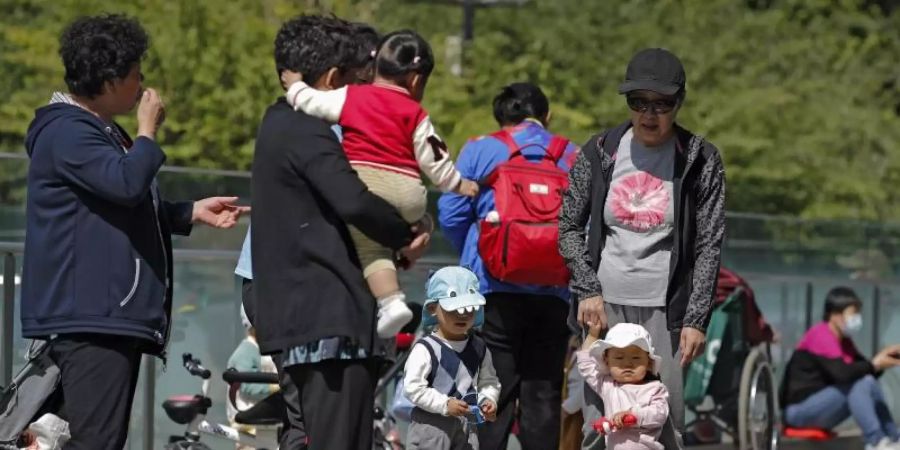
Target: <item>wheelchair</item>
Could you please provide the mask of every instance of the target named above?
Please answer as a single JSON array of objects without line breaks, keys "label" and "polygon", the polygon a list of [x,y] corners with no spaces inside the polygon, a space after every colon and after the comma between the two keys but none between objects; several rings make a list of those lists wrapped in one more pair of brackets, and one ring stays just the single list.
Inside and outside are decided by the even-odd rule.
[{"label": "wheelchair", "polygon": [[765,321],[755,302],[753,291],[746,282],[734,273],[724,268],[720,271],[716,302],[707,332],[707,344],[705,354],[692,363],[687,372],[685,382],[685,408],[695,415],[695,419],[686,425],[687,429],[703,424],[712,424],[719,433],[728,435],[740,450],[773,450],[778,448],[781,434],[781,425],[778,389],[770,353],[770,345],[774,340],[774,333]]}]

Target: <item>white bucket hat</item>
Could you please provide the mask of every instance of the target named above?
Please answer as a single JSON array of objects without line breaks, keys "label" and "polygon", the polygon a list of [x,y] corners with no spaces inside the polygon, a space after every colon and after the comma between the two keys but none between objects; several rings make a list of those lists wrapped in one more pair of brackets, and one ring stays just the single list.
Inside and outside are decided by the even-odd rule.
[{"label": "white bucket hat", "polygon": [[596,341],[589,349],[589,353],[598,363],[598,371],[604,375],[608,375],[610,372],[603,358],[606,350],[612,347],[619,348],[624,348],[633,345],[638,347],[645,351],[649,354],[649,358],[653,361],[653,374],[658,374],[661,357],[656,354],[652,342],[649,332],[641,325],[629,323],[621,323],[612,327],[607,333],[604,339]]}]

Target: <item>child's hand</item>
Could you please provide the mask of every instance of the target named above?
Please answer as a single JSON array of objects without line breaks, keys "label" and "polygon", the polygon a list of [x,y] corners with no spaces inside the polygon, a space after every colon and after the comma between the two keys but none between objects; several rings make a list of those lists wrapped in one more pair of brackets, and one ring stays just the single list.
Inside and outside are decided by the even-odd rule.
[{"label": "child's hand", "polygon": [[457,189],[457,193],[464,196],[470,197],[474,197],[478,195],[479,191],[479,187],[477,183],[471,180],[462,179]]},{"label": "child's hand", "polygon": [[496,421],[497,411],[497,407],[495,403],[491,400],[484,400],[481,405],[481,410],[484,415],[486,421],[491,422]]},{"label": "child's hand", "polygon": [[283,70],[281,73],[281,79],[282,85],[284,89],[288,89],[291,85],[298,81],[301,81],[303,77],[301,73],[288,70]]},{"label": "child's hand", "polygon": [[469,405],[465,402],[461,400],[453,398],[449,398],[447,402],[447,415],[454,417],[460,417],[464,416],[469,413]]},{"label": "child's hand", "polygon": [[603,326],[598,324],[589,326],[587,335],[584,340],[582,347],[583,350],[589,350],[596,341],[600,339],[601,334],[604,330]]},{"label": "child's hand", "polygon": [[593,422],[592,427],[595,431],[601,435],[606,435],[610,433],[615,430],[610,420],[605,417],[602,417]]},{"label": "child's hand", "polygon": [[600,338],[602,333],[604,330],[604,326],[600,324],[595,324],[597,325],[593,325],[589,326],[588,331],[589,336],[594,337],[592,338],[598,339]]},{"label": "child's hand", "polygon": [[611,420],[616,429],[621,429],[626,428],[632,426],[636,424],[635,418],[633,414],[630,410],[626,410],[615,414]]}]

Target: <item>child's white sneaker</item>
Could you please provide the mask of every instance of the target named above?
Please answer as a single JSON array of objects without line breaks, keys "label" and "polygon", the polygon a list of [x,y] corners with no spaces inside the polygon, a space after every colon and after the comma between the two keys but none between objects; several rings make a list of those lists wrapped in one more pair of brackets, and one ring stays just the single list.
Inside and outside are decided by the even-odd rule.
[{"label": "child's white sneaker", "polygon": [[379,308],[377,315],[377,333],[380,338],[385,339],[392,338],[408,323],[412,320],[413,313],[406,304],[404,294],[395,294],[378,300]]},{"label": "child's white sneaker", "polygon": [[889,437],[884,437],[875,445],[866,444],[865,450],[900,450],[900,442],[896,441],[892,441]]}]

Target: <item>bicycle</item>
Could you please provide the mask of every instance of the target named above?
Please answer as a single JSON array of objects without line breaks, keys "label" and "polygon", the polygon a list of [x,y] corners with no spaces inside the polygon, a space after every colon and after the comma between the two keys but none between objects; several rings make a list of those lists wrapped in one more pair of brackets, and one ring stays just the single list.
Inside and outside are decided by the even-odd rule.
[{"label": "bicycle", "polygon": [[[200,439],[203,434],[263,450],[277,450],[279,429],[283,422],[284,402],[279,391],[272,394],[247,410],[238,412],[235,417],[235,422],[239,424],[258,427],[255,435],[238,430],[230,426],[209,421],[205,416],[213,403],[208,394],[211,372],[202,366],[201,360],[194,358],[189,352],[182,355],[184,367],[190,374],[203,380],[200,394],[173,396],[164,401],[163,407],[168,417],[176,423],[187,426],[183,436],[171,436],[164,450],[211,450]],[[223,380],[232,386],[230,392],[234,392],[238,383],[278,384],[278,374],[257,372],[240,372],[229,370],[222,374]]]}]

